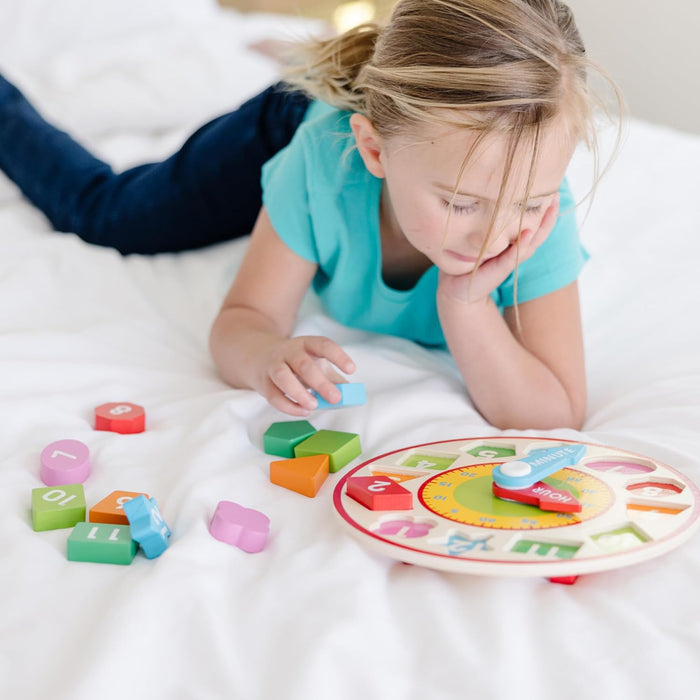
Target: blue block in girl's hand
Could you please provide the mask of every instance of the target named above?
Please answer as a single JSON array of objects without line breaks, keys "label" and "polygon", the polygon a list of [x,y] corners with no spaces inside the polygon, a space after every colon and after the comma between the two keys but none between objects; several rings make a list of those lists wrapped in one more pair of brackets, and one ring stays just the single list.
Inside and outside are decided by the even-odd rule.
[{"label": "blue block in girl's hand", "polygon": [[162,554],[168,546],[168,539],[172,532],[165,522],[159,510],[155,499],[141,495],[123,504],[123,508],[130,525],[132,539],[139,543],[147,558],[154,558]]},{"label": "blue block in girl's hand", "polygon": [[341,400],[337,403],[330,403],[314,392],[314,397],[318,400],[318,409],[339,408],[366,404],[365,384],[361,383],[341,383],[334,385],[341,391]]}]

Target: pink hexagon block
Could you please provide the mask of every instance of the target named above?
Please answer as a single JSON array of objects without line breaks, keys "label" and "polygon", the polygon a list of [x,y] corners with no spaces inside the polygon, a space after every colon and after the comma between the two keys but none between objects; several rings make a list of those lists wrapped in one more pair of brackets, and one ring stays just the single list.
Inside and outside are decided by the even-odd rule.
[{"label": "pink hexagon block", "polygon": [[40,471],[40,478],[48,486],[82,483],[88,478],[90,472],[89,449],[85,444],[77,440],[66,439],[50,443],[41,453],[40,460],[41,464]]},{"label": "pink hexagon block", "polygon": [[269,532],[270,519],[261,512],[243,507],[233,502],[227,501],[219,501],[209,526],[209,530],[212,536],[219,540],[238,547],[244,551],[253,553],[261,551],[265,546]]}]

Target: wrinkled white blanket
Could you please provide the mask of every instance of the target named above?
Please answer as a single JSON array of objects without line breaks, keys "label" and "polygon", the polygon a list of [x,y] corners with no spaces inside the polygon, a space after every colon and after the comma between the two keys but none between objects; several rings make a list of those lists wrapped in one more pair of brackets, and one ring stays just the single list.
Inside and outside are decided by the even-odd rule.
[{"label": "wrinkled white blanket", "polygon": [[[204,698],[289,699],[636,698],[686,698],[700,686],[700,537],[652,562],[580,578],[571,588],[535,578],[497,578],[448,574],[405,566],[370,553],[344,533],[332,511],[333,474],[313,500],[270,484],[261,434],[281,416],[250,392],[232,390],[217,378],[207,351],[207,330],[246,246],[245,240],[180,255],[127,258],[51,231],[43,218],[5,180],[0,183],[0,552],[0,697],[21,699]],[[621,155],[601,183],[581,236],[592,257],[580,278],[591,401],[583,432],[551,431],[544,436],[599,441],[663,460],[700,483],[700,283],[697,270],[700,259],[700,138],[633,121]],[[17,79],[43,110],[119,166],[169,153],[195,124],[236,104],[275,78],[275,65],[245,48],[250,39],[304,34],[316,26],[274,16],[243,17],[205,0],[0,0],[0,69]],[[297,330],[332,335],[350,350],[369,395],[366,406],[314,414],[314,426],[360,433],[365,458],[416,443],[496,433],[471,406],[448,356],[395,339],[340,328],[309,297]],[[83,440],[91,449],[93,472],[85,486],[89,506],[114,489],[144,491],[156,497],[173,532],[169,549],[156,561],[139,556],[127,567],[67,562],[65,553],[67,530],[34,533],[29,510],[31,490],[39,486],[39,453],[49,442],[64,438]],[[263,553],[248,554],[213,539],[206,528],[219,500],[231,500],[269,515],[272,535]],[[135,436],[96,431],[92,427],[92,408],[108,401],[132,401],[146,406],[148,431]],[[589,159],[578,153],[569,174],[575,193],[584,194],[590,182]]]}]

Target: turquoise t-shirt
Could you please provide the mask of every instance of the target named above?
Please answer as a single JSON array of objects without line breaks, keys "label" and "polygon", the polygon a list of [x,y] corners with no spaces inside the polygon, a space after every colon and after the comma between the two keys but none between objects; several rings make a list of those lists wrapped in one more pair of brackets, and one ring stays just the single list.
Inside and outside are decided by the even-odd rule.
[{"label": "turquoise t-shirt", "polygon": [[[357,150],[349,124],[350,113],[332,109],[315,102],[288,146],[273,157],[262,169],[263,202],[277,234],[298,255],[319,265],[312,285],[328,314],[347,326],[404,337],[428,346],[445,345],[436,305],[438,270],[434,265],[426,271],[411,290],[392,289],[383,281],[379,227],[379,206],[382,181],[368,172]],[[578,238],[571,193],[565,180],[561,189],[560,215],[554,229],[532,257],[518,266],[518,302],[522,303],[559,289],[576,280],[587,256]],[[512,273],[491,295],[499,308],[514,305]]]}]

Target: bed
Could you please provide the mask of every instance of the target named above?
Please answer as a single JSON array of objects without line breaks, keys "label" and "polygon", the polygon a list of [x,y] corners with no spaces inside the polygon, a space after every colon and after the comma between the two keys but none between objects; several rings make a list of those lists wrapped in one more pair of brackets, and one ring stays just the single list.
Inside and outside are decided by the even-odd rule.
[{"label": "bed", "polygon": [[[651,561],[580,577],[574,586],[557,585],[542,577],[465,575],[412,566],[371,551],[349,535],[333,511],[332,497],[343,471],[330,475],[314,499],[270,484],[262,435],[273,422],[288,419],[251,392],[231,389],[218,378],[207,351],[207,331],[246,247],[245,239],[178,255],[124,257],[54,232],[6,179],[0,181],[0,387],[2,487],[0,491],[0,697],[21,699],[204,698],[278,699],[608,698],[686,698],[700,686],[700,536]],[[314,427],[360,434],[363,454],[348,466],[406,446],[456,438],[520,435],[612,445],[666,463],[700,484],[700,283],[696,274],[700,255],[700,138],[632,119],[622,150],[598,189],[591,209],[581,208],[582,238],[591,256],[580,279],[589,383],[589,407],[583,430],[499,431],[485,423],[466,397],[449,356],[399,339],[343,328],[324,315],[314,297],[306,299],[296,332],[329,334],[350,350],[367,391],[366,405],[313,414]],[[298,37],[321,30],[319,23],[270,15],[241,15],[204,0],[53,0],[0,1],[0,69],[19,82],[42,110],[119,167],[166,155],[202,120],[231,108],[276,77],[276,63],[247,47],[256,40]],[[38,457],[46,445],[61,439],[77,439],[89,446],[93,471],[84,485],[88,507],[115,489],[145,492],[156,498],[172,534],[167,551],[153,560],[138,554],[129,567],[67,561],[67,530],[33,531],[30,512],[31,490],[41,486]],[[270,536],[263,551],[251,554],[212,538],[207,529],[218,502],[224,499],[261,512],[270,518]],[[146,407],[147,429],[135,435],[93,430],[95,406],[126,400]],[[575,193],[584,194],[590,182],[590,157],[578,152],[568,175]],[[614,134],[606,130],[602,144],[609,150]]]}]

